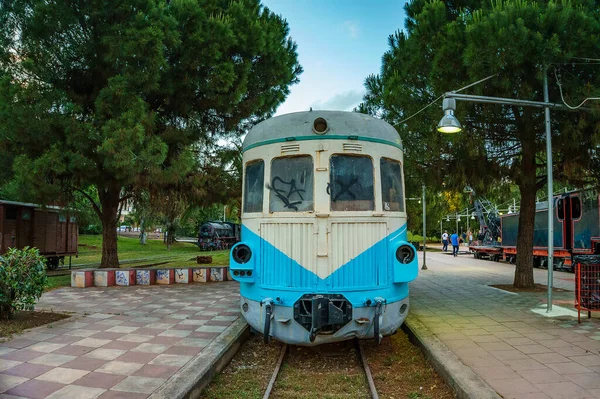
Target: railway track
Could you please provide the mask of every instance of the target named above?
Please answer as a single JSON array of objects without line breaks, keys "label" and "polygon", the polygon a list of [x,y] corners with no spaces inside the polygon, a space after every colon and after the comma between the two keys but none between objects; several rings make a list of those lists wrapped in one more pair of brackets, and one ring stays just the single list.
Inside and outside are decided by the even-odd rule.
[{"label": "railway track", "polygon": [[[273,395],[274,389],[276,388],[278,379],[280,377],[280,373],[286,361],[290,362],[290,357],[296,356],[291,349],[295,347],[285,344],[282,348],[275,368],[264,394],[263,399],[268,399],[278,395]],[[356,360],[364,372],[367,384],[368,384],[369,397],[373,399],[379,399],[379,397],[374,383],[368,363],[363,350],[361,341],[355,338],[352,342],[357,352]]]}]

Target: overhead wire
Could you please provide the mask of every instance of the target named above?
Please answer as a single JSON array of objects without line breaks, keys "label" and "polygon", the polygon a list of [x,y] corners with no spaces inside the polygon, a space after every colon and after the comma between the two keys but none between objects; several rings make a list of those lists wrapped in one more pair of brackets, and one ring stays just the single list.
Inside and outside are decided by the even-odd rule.
[{"label": "overhead wire", "polygon": [[[437,102],[440,98],[444,97],[446,93],[444,93],[431,102],[427,105],[415,113],[393,125],[395,127],[411,119],[425,110]],[[495,73],[497,74],[492,75],[470,84],[459,89],[452,91],[451,92],[451,93],[455,93],[459,92],[490,79],[499,75],[499,73]]]},{"label": "overhead wire", "polygon": [[574,110],[579,108],[588,101],[595,100],[600,100],[600,97],[589,97],[583,100],[580,104],[576,106],[572,106],[567,103],[564,98],[562,87],[562,85],[559,78],[555,67],[554,72],[555,76],[559,90],[562,102],[568,108]]}]

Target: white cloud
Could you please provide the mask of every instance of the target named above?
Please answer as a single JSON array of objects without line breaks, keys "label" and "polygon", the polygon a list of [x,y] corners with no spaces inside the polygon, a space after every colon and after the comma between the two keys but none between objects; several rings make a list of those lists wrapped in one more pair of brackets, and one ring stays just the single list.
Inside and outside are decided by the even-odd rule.
[{"label": "white cloud", "polygon": [[354,39],[358,37],[359,32],[359,28],[358,24],[354,21],[350,20],[345,20],[342,26],[342,27],[345,32],[352,38]]},{"label": "white cloud", "polygon": [[321,100],[317,101],[312,104],[312,108],[316,110],[318,109],[323,110],[331,110],[350,111],[359,104],[362,100],[365,91],[350,90],[345,92],[339,93],[330,98],[325,100]]}]

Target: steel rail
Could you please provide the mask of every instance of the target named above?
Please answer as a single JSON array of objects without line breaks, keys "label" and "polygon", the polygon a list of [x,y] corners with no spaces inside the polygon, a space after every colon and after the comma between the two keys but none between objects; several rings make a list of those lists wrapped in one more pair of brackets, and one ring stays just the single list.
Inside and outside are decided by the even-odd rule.
[{"label": "steel rail", "polygon": [[288,350],[288,345],[284,344],[281,350],[279,358],[272,376],[266,389],[264,394],[263,399],[268,399],[270,396],[276,380],[278,376],[280,370],[283,363],[283,361]]},{"label": "steel rail", "polygon": [[379,397],[375,385],[366,357],[364,353],[363,347],[363,343],[357,339],[357,343],[358,349],[363,367],[366,376],[370,391],[372,399],[379,399]]},{"label": "steel rail", "polygon": [[[361,341],[355,338],[355,344],[360,356],[360,362],[363,368],[368,383],[371,396],[372,399],[379,399],[379,398],[374,382],[367,360],[362,347],[363,346]],[[282,347],[279,358],[271,378],[263,396],[263,399],[269,399],[273,389],[282,365],[288,351],[288,345],[286,344]]]}]

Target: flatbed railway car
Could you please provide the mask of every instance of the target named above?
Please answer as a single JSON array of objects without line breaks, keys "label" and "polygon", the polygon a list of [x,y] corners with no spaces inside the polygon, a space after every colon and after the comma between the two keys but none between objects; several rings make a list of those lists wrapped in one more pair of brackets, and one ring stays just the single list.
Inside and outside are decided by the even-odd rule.
[{"label": "flatbed railway car", "polygon": [[243,182],[242,241],[232,248],[230,266],[233,278],[240,282],[241,312],[250,325],[268,341],[271,336],[288,344],[315,345],[355,338],[380,340],[382,336],[393,334],[407,317],[409,305],[408,283],[417,277],[418,265],[415,249],[407,240],[407,221],[404,193],[402,145],[397,131],[384,121],[359,113],[327,111],[308,111],[279,116],[260,123],[249,132],[243,143]]},{"label": "flatbed railway car", "polygon": [[34,247],[39,249],[41,255],[46,256],[48,269],[52,270],[58,268],[60,262],[67,256],[78,255],[78,226],[76,217],[65,210],[55,207],[42,208],[41,206],[34,204],[0,200],[0,253],[5,253],[10,248]]}]

